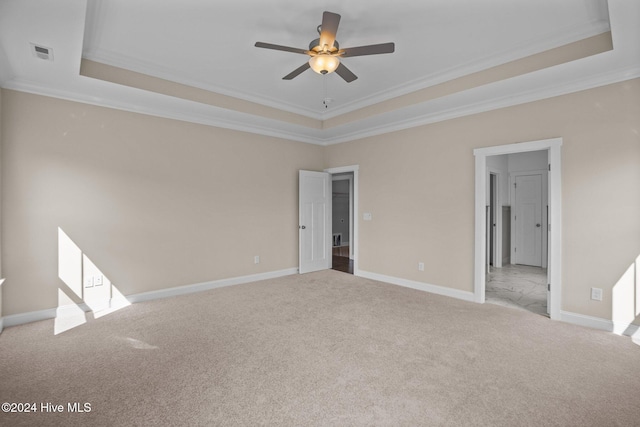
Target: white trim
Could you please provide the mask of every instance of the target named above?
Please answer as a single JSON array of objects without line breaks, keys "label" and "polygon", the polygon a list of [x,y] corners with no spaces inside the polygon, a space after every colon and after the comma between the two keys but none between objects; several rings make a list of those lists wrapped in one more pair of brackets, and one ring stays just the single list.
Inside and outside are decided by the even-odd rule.
[{"label": "white trim", "polygon": [[0,317],[0,334],[3,330],[4,326],[4,318],[2,317]]},{"label": "white trim", "polygon": [[487,168],[487,182],[490,186],[490,175],[495,175],[496,186],[495,187],[495,204],[494,208],[495,224],[495,243],[493,253],[494,268],[502,268],[503,251],[502,246],[502,207],[503,203],[501,195],[502,190],[501,177],[503,172],[498,169],[492,168]]},{"label": "white trim", "polygon": [[394,277],[366,271],[360,270],[358,276],[395,285],[406,287],[431,293],[449,297],[470,302],[474,302],[474,294],[468,291],[464,291],[452,288],[446,287]]},{"label": "white trim", "polygon": [[[165,298],[194,293],[230,286],[254,282],[297,274],[297,268],[291,268],[287,269],[231,278],[193,284],[129,295],[125,297],[126,301],[119,298],[112,299],[109,305],[113,307]],[[86,303],[82,303],[77,305],[73,304],[42,310],[23,313],[7,316],[0,318],[0,326],[4,320],[4,326],[9,327],[59,317],[65,317],[77,315],[79,307],[84,312],[92,311]]]},{"label": "white trim", "polygon": [[[324,138],[316,136],[321,134],[320,130],[301,126],[232,110],[226,110],[219,107],[152,92],[130,88],[131,92],[137,90],[140,95],[136,103],[120,99],[101,97],[71,89],[58,87],[52,88],[36,82],[15,79],[5,83],[2,88],[102,107],[111,108],[118,110],[216,127],[318,145],[325,145]],[[105,82],[114,88],[117,85]],[[154,99],[145,98],[148,96]]]},{"label": "white trim", "polygon": [[353,199],[353,229],[351,238],[352,242],[350,246],[350,253],[352,250],[353,270],[354,275],[359,275],[359,265],[358,261],[359,247],[359,208],[358,210],[359,202],[359,165],[352,165],[348,166],[328,168],[323,171],[331,174],[335,174],[353,172],[353,189],[352,193]]},{"label": "white trim", "polygon": [[379,91],[371,95],[345,104],[330,111],[320,113],[310,109],[239,90],[183,77],[176,70],[105,49],[93,48],[92,40],[99,28],[97,24],[100,11],[100,6],[90,1],[87,6],[86,22],[85,41],[82,57],[90,60],[178,83],[208,91],[232,97],[321,120],[325,120],[387,100],[467,75],[507,63],[604,33],[611,30],[610,20],[594,20],[569,27],[563,28],[541,39],[527,40],[505,49],[444,70],[436,74],[429,75]]},{"label": "white trim", "polygon": [[[349,211],[349,239],[353,236],[354,228],[353,224],[355,219],[354,217],[353,210],[354,204],[353,177],[352,175],[342,176],[338,176],[332,175],[332,183],[335,181],[348,181],[349,191],[349,199],[348,203]],[[341,246],[349,246],[349,258],[353,261],[353,246],[351,246],[348,239],[346,242],[343,238],[341,241]]]},{"label": "white trim", "polygon": [[222,86],[213,85],[187,78],[178,74],[167,68],[146,63],[137,59],[114,53],[106,50],[97,51],[87,51],[83,53],[83,58],[91,61],[161,79],[214,94],[218,94],[238,99],[258,105],[291,113],[316,120],[322,120],[322,114],[310,109],[299,105],[295,105],[277,100],[229,89]]},{"label": "white trim", "polygon": [[[634,65],[629,67],[605,72],[568,83],[534,89],[468,104],[433,111],[431,101],[422,102],[414,107],[403,109],[403,114],[395,118],[388,114],[376,115],[379,125],[368,126],[352,131],[345,129],[332,136],[325,136],[327,131],[331,132],[332,128],[321,130],[290,124],[284,122],[219,108],[162,94],[162,104],[142,97],[135,103],[97,96],[77,90],[59,87],[52,88],[40,83],[17,79],[8,80],[2,83],[2,88],[131,112],[257,134],[312,144],[326,146],[393,132],[443,121],[573,93],[637,78],[640,77],[640,66]],[[194,111],[202,111],[203,106],[208,110],[206,114]],[[146,91],[139,90],[140,95]]]},{"label": "white trim", "polygon": [[165,298],[194,293],[230,286],[281,277],[290,275],[297,274],[298,268],[289,268],[289,269],[244,276],[218,280],[189,285],[181,286],[153,291],[131,295],[126,297],[130,303],[135,303]]},{"label": "white trim", "polygon": [[[88,312],[92,311],[91,307],[84,302],[79,304],[71,304],[60,306],[56,308],[56,312],[54,317],[58,318],[59,317],[65,318],[66,317],[72,317],[78,315],[78,308],[83,312]],[[110,303],[106,302],[105,301],[104,305],[109,307]]]},{"label": "white trim", "polygon": [[350,132],[343,132],[333,137],[323,138],[323,145],[332,145],[350,141],[384,134],[476,114],[574,93],[633,79],[640,77],[640,67],[635,65],[627,68],[609,71],[582,79],[558,85],[539,88],[490,99],[471,104],[466,104],[447,109],[442,109],[435,112],[429,112],[430,101],[423,102],[416,107],[416,113],[408,109],[411,107],[405,107],[403,116],[404,120],[393,120],[387,123],[382,122],[384,115],[377,116],[381,124],[377,126],[370,126]]},{"label": "white trim", "polygon": [[475,229],[474,300],[479,303],[485,303],[485,284],[486,228],[485,217],[486,194],[486,157],[496,155],[509,154],[532,151],[549,150],[548,161],[551,169],[548,173],[549,185],[549,192],[548,196],[550,233],[549,234],[548,275],[551,285],[550,318],[556,320],[561,320],[561,298],[562,278],[561,274],[562,262],[562,208],[561,185],[561,152],[562,138],[555,138],[545,140],[533,141],[474,149],[475,161]]},{"label": "white trim", "polygon": [[560,311],[560,320],[572,324],[601,330],[611,332],[613,331],[613,321],[601,318],[575,313],[564,311]]},{"label": "white trim", "polygon": [[522,59],[543,52],[610,31],[609,21],[593,21],[588,24],[566,30],[561,34],[556,34],[531,43],[521,43],[502,53],[496,53],[481,59],[452,67],[435,74],[413,80],[348,103],[322,114],[322,119],[325,120],[401,96],[475,73]]},{"label": "white trim", "polygon": [[57,313],[57,308],[53,308],[49,309],[41,310],[12,315],[4,316],[4,326],[9,327],[33,322],[55,318]]}]

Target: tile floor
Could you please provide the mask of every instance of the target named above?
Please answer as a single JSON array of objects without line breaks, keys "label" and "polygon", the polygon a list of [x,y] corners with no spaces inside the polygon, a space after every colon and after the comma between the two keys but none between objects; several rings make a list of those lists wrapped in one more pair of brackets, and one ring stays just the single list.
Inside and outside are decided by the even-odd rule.
[{"label": "tile floor", "polygon": [[547,274],[546,269],[535,267],[509,264],[500,268],[491,268],[491,272],[487,277],[485,298],[486,302],[514,308],[527,310],[537,314],[547,316]]}]

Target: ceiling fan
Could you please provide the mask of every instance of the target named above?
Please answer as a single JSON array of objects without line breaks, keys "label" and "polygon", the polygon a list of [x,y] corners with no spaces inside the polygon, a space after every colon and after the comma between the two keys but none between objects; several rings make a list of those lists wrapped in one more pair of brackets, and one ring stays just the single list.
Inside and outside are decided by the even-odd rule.
[{"label": "ceiling fan", "polygon": [[307,62],[282,78],[289,81],[310,68],[320,74],[327,74],[334,71],[348,83],[356,80],[357,76],[341,63],[340,58],[389,53],[394,53],[395,46],[393,42],[340,49],[336,36],[341,15],[326,11],[323,14],[322,22],[317,28],[320,37],[310,42],[308,50],[260,42],[255,42],[255,47],[284,51],[308,55],[312,58]]}]

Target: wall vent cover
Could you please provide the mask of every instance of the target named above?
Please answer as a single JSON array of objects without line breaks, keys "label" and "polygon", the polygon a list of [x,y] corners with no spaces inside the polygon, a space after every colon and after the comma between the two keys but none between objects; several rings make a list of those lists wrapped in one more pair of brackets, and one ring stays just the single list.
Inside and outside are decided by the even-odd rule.
[{"label": "wall vent cover", "polygon": [[32,43],[30,43],[31,49],[32,54],[36,57],[42,59],[50,61],[53,61],[53,49],[48,47],[46,47]]}]

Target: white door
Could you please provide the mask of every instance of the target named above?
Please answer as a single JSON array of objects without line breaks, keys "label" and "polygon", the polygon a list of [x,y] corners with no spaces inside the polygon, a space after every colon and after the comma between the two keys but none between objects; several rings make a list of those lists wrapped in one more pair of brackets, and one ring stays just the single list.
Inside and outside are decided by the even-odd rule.
[{"label": "white door", "polygon": [[542,177],[539,173],[534,175],[519,175],[515,177],[515,227],[516,239],[515,254],[516,264],[521,264],[542,267],[542,217]]},{"label": "white door", "polygon": [[331,250],[332,246],[331,235],[331,178],[329,173],[299,170],[299,274],[331,268]]}]

